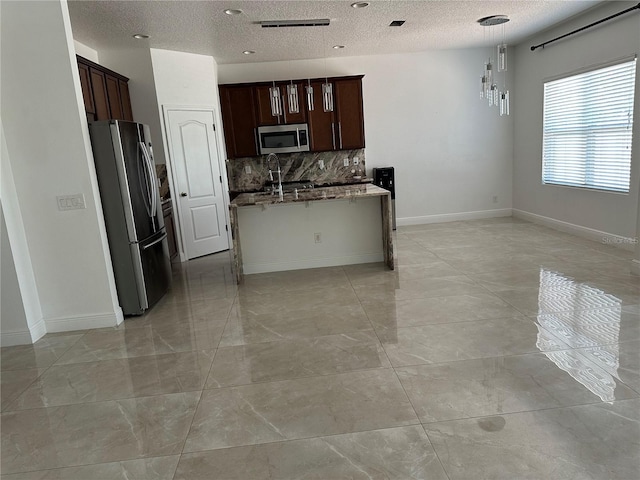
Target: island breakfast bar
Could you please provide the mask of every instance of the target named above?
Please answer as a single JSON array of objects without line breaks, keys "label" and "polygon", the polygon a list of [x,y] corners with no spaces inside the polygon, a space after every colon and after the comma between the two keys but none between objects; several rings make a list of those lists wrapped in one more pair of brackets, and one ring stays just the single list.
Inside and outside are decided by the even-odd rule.
[{"label": "island breakfast bar", "polygon": [[390,192],[373,184],[359,184],[317,188],[286,193],[281,201],[279,196],[266,192],[242,193],[230,203],[230,214],[233,242],[234,266],[237,283],[242,284],[245,273],[258,273],[384,261],[390,270],[394,269],[391,203]]}]

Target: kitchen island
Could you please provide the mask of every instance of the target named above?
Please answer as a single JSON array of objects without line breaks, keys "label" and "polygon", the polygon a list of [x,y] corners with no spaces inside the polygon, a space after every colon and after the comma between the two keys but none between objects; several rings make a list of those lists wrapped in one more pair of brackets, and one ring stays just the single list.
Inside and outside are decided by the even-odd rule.
[{"label": "kitchen island", "polygon": [[393,245],[390,192],[372,184],[325,187],[285,193],[282,200],[276,195],[266,192],[244,193],[236,197],[230,204],[230,213],[233,241],[235,275],[238,283],[242,283],[245,274],[312,268],[383,261],[390,269],[394,269]]}]

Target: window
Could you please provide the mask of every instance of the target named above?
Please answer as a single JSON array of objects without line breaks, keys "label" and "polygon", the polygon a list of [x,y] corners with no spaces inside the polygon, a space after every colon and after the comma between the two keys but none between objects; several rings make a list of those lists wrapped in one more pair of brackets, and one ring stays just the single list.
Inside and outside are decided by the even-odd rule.
[{"label": "window", "polygon": [[543,158],[542,179],[543,183],[621,192],[629,192],[636,58],[628,61],[548,82],[544,84],[543,142]]}]

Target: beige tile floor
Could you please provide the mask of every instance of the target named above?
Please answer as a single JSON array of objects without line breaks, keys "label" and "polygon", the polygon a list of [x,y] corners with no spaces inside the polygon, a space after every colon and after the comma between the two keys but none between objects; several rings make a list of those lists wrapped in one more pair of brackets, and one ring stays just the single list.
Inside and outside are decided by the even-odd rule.
[{"label": "beige tile floor", "polygon": [[48,335],[34,345],[1,349],[2,479],[92,480],[97,479],[388,479],[637,479],[640,474],[640,278],[628,274],[631,253],[517,220],[505,218],[399,228],[396,240],[399,267],[395,272],[374,264],[247,276],[242,288],[234,286],[228,253],[198,259],[176,269],[172,291],[146,316],[127,320],[118,328]]}]

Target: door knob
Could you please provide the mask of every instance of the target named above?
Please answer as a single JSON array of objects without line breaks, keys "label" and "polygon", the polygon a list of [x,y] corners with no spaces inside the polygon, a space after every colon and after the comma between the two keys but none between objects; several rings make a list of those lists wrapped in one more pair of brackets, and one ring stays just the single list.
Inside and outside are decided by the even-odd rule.
[{"label": "door knob", "polygon": [[186,197],[187,195],[187,193],[185,192],[181,192],[180,195],[182,197]]}]

